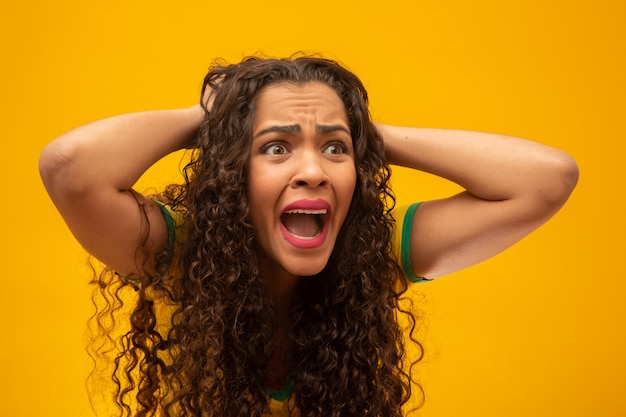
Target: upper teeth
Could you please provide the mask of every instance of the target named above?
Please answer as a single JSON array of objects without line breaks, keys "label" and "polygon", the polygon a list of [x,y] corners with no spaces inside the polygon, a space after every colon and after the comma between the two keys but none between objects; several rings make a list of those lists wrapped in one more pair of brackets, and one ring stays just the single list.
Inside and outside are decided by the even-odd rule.
[{"label": "upper teeth", "polygon": [[284,212],[287,214],[303,214],[316,215],[320,215],[327,214],[327,210],[325,209],[312,210],[310,209],[294,209]]}]

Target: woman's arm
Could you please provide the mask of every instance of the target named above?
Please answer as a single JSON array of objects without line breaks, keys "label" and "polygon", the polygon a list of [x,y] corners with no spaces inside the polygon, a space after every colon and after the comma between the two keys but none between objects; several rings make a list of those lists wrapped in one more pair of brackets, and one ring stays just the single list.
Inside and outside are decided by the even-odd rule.
[{"label": "woman's arm", "polygon": [[162,213],[154,203],[131,190],[138,178],[154,163],[169,153],[189,146],[196,136],[203,117],[203,112],[198,105],[187,109],[144,112],[118,116],[98,121],[75,129],[61,136],[45,147],[40,157],[40,172],[47,191],[72,232],[86,250],[110,267],[121,273],[128,274],[141,272],[138,267],[142,262],[137,253],[141,243],[140,238],[145,226],[138,203],[146,205],[150,228],[148,247],[152,255],[163,249],[167,241],[167,232]]},{"label": "woman's arm", "polygon": [[416,274],[423,277],[432,278],[453,272],[487,259],[512,245],[548,220],[565,203],[577,182],[579,170],[572,158],[563,152],[538,143],[502,135],[474,132],[400,127],[377,125],[383,137],[389,163],[421,170],[454,181],[467,190],[453,197],[423,203],[415,214],[411,242],[411,261]]}]

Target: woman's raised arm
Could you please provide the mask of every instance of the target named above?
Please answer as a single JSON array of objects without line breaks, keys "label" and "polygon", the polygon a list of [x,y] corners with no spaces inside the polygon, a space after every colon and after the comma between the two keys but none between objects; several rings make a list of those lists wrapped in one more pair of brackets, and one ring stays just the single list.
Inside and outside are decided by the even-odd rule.
[{"label": "woman's raised arm", "polygon": [[46,146],[40,155],[40,173],[47,191],[72,232],[85,249],[108,266],[123,274],[141,273],[138,251],[141,244],[141,235],[146,226],[138,203],[145,205],[150,227],[148,238],[148,247],[151,255],[163,249],[167,241],[167,231],[162,213],[154,203],[131,190],[134,183],[152,164],[167,154],[189,146],[195,138],[203,117],[203,112],[199,105],[185,109],[156,111],[126,114],[98,121],[75,129],[61,136]]},{"label": "woman's raised arm", "polygon": [[567,200],[578,180],[578,168],[572,158],[562,151],[537,143],[507,136],[478,132],[412,128],[377,125],[384,141],[389,163],[416,169],[445,178],[461,185],[466,191],[445,199],[424,202],[417,210],[413,222],[411,241],[411,262],[417,276],[432,278],[456,271],[484,260],[504,250],[534,230],[554,215]]}]

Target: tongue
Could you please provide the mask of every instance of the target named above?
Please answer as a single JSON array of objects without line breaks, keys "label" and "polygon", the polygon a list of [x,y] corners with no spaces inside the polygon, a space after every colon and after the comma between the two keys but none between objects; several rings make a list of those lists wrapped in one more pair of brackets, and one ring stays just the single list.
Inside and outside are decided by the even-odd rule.
[{"label": "tongue", "polygon": [[317,215],[297,214],[284,214],[282,217],[282,222],[289,232],[295,235],[303,237],[315,237],[321,232]]}]

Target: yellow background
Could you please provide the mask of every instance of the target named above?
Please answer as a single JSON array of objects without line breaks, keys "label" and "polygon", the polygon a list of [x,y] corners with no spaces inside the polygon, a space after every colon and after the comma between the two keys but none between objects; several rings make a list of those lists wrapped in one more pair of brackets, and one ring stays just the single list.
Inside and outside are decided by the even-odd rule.
[{"label": "yellow background", "polygon": [[[360,76],[370,91],[374,118],[387,123],[493,131],[530,138],[569,151],[581,166],[581,180],[569,203],[551,222],[497,258],[418,288],[424,297],[427,356],[420,373],[428,398],[420,415],[437,417],[480,416],[626,416],[626,376],[624,239],[625,75],[626,8],[622,1],[532,0],[506,2],[501,0],[276,1],[48,1],[2,2],[0,9],[2,147],[0,153],[2,188],[0,253],[3,269],[0,297],[1,367],[0,416],[92,416],[83,385],[90,364],[84,352],[84,325],[91,311],[84,257],[45,194],[37,173],[38,152],[49,140],[80,124],[122,112],[182,106],[195,102],[205,70],[215,56],[233,60],[258,51],[283,56],[298,50],[317,51],[344,63]],[[428,176],[398,170],[395,183],[400,202],[441,197],[455,191],[456,187]],[[171,179],[176,157],[154,169],[142,186]]]}]

